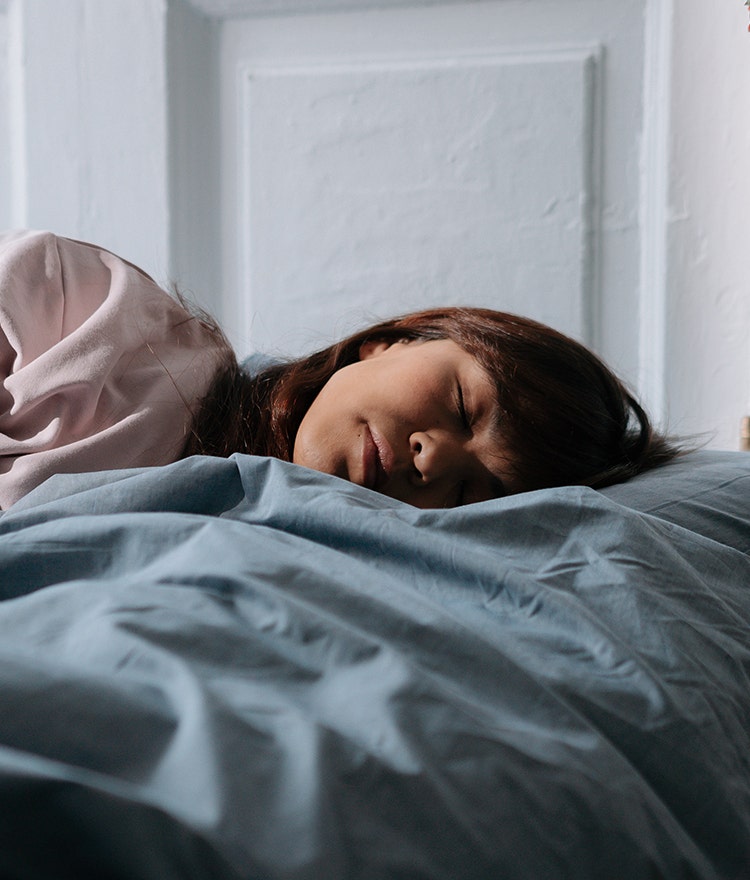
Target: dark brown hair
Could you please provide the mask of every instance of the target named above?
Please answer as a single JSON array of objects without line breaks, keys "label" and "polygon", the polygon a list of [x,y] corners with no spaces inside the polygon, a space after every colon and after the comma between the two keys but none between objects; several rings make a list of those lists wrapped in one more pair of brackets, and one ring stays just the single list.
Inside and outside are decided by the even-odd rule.
[{"label": "dark brown hair", "polygon": [[233,356],[229,356],[198,412],[185,454],[229,455],[239,451],[291,460],[296,433],[307,410],[328,379],[341,368],[358,360],[361,345],[368,340],[385,341],[451,339],[476,358],[491,378],[499,406],[499,433],[510,452],[515,477],[525,490],[569,484],[601,487],[622,481],[673,458],[680,448],[654,429],[639,402],[603,362],[582,344],[536,321],[487,309],[450,307],[417,312],[379,323],[309,356],[269,367],[255,376],[246,375]]}]

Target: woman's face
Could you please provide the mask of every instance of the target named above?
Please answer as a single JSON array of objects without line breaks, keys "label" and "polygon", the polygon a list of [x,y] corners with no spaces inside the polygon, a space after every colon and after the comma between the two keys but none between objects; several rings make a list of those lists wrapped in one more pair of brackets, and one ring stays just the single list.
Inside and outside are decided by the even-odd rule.
[{"label": "woman's face", "polygon": [[491,381],[475,358],[449,339],[392,343],[368,342],[361,347],[359,361],[337,371],[322,389],[303,418],[295,440],[292,462],[340,477],[421,508],[440,508],[480,501],[517,491],[497,428],[497,405]]}]

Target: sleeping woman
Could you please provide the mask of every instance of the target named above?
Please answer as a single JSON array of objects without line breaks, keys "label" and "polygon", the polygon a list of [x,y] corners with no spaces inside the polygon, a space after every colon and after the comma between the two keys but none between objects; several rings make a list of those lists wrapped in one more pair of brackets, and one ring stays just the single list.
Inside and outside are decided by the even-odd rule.
[{"label": "sleeping woman", "polygon": [[235,452],[271,456],[340,477],[421,508],[450,507],[534,489],[572,483],[602,488],[672,459],[678,448],[653,428],[643,408],[601,360],[579,343],[537,322],[484,308],[438,308],[378,323],[312,355],[271,366],[252,376],[242,368],[220,329],[205,317],[195,316],[135,266],[98,247],[45,233],[15,232],[0,236],[0,506],[4,510],[52,474],[160,465],[194,454],[228,456]]}]

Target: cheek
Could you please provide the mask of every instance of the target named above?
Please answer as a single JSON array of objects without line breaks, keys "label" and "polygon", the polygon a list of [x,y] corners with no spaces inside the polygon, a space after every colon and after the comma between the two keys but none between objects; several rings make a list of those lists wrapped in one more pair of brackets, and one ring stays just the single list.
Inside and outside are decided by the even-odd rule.
[{"label": "cheek", "polygon": [[336,438],[316,420],[315,413],[309,411],[307,416],[303,420],[297,433],[295,440],[292,459],[293,463],[326,473],[338,475],[340,467],[336,459]]},{"label": "cheek", "polygon": [[303,420],[296,436],[293,451],[292,462],[316,470],[325,471],[325,459],[324,452],[319,443],[315,443],[314,432],[310,423]]},{"label": "cheek", "polygon": [[303,418],[295,438],[292,461],[297,464],[341,477],[346,469],[342,460],[347,422],[345,401],[342,397],[340,383],[335,381],[335,377],[327,383],[313,402]]},{"label": "cheek", "polygon": [[325,450],[323,440],[326,434],[324,425],[325,421],[325,408],[320,406],[321,399],[319,394],[304,416],[296,434],[293,451],[292,462],[320,471]]}]

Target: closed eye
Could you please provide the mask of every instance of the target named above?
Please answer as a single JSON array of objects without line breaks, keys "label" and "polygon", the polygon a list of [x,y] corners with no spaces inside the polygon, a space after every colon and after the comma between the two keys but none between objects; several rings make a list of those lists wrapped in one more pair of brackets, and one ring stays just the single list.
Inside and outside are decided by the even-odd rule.
[{"label": "closed eye", "polygon": [[456,405],[459,417],[465,430],[470,430],[471,424],[471,420],[467,412],[464,399],[462,387],[459,381],[456,385]]}]

